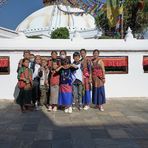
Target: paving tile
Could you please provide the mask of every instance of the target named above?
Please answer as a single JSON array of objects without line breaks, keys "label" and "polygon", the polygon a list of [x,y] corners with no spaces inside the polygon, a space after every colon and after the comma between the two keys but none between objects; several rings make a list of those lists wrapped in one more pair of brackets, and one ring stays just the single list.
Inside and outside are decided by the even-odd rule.
[{"label": "paving tile", "polygon": [[50,140],[37,140],[39,141],[34,141],[32,145],[31,144],[31,148],[52,148],[52,144]]},{"label": "paving tile", "polygon": [[52,148],[61,148],[59,147],[64,148],[73,148],[72,143],[72,141],[70,140],[54,140],[56,141],[52,141]]},{"label": "paving tile", "polygon": [[103,138],[111,138],[107,131],[105,130],[107,129],[98,129],[96,130],[90,130],[92,137],[92,139]]},{"label": "paving tile", "polygon": [[34,139],[37,140],[52,140],[53,138],[53,132],[51,131],[41,131],[37,132]]},{"label": "paving tile", "polygon": [[53,140],[64,140],[71,139],[71,136],[69,131],[63,130],[59,131],[61,130],[54,130],[53,133]]},{"label": "paving tile", "polygon": [[26,140],[30,141],[28,140],[34,140],[34,138],[36,134],[35,132],[22,131],[17,135],[16,140],[20,140],[20,141],[25,140],[28,141]]},{"label": "paving tile", "polygon": [[126,130],[120,129],[107,129],[108,132],[111,137],[114,138],[118,139],[119,137],[119,139],[124,138],[129,138],[129,135],[124,131]]},{"label": "paving tile", "polygon": [[4,143],[0,143],[0,148],[11,148],[11,143],[5,142],[7,143],[2,142]]},{"label": "paving tile", "polygon": [[38,127],[38,124],[24,124],[22,131],[30,131],[28,132],[33,131],[33,132],[37,131]]},{"label": "paving tile", "polygon": [[102,147],[105,148],[140,148],[134,141],[127,139],[117,139],[119,140],[115,139],[117,140],[113,139],[95,139],[94,141],[96,145],[96,148]]},{"label": "paving tile", "polygon": [[132,138],[136,139],[137,138],[144,138],[148,136],[146,132],[145,134],[145,131],[142,130],[137,128],[127,128],[129,129],[125,129],[126,133],[128,133],[129,137]]},{"label": "paving tile", "polygon": [[61,147],[64,148],[148,148],[148,126],[148,99],[136,100],[129,99],[123,100],[116,100],[112,99],[114,100],[109,100],[105,106],[105,112],[100,112],[99,110],[92,108],[87,111],[80,111],[76,110],[71,114],[66,114],[62,111],[58,111],[55,113],[49,112],[44,108],[38,111],[30,112],[23,114],[18,111],[19,107],[11,102],[7,101],[0,101],[0,148],[44,148],[48,147],[57,148]]},{"label": "paving tile", "polygon": [[148,148],[148,139],[136,139],[135,143],[136,142],[141,148]]},{"label": "paving tile", "polygon": [[12,142],[4,140],[5,141],[1,141],[0,139],[0,148],[21,148],[21,142],[19,141],[12,141]]},{"label": "paving tile", "polygon": [[128,116],[126,117],[130,119],[129,120],[136,124],[147,124],[148,123],[147,120],[144,119],[140,117],[136,116]]},{"label": "paving tile", "polygon": [[124,114],[118,111],[113,111],[108,113],[113,117],[123,117],[124,115]]},{"label": "paving tile", "polygon": [[96,148],[95,142],[94,144],[93,142],[90,138],[90,140],[86,139],[88,140],[80,139],[75,139],[72,141],[73,147],[74,148]]}]

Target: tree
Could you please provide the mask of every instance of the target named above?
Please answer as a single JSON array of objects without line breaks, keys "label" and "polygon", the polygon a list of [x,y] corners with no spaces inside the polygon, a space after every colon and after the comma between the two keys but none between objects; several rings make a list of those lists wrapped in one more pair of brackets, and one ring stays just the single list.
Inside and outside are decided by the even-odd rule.
[{"label": "tree", "polygon": [[128,27],[130,26],[133,31],[133,33],[137,34],[138,33],[142,33],[145,28],[148,27],[148,13],[144,11],[144,9],[148,9],[148,8],[145,8],[147,2],[143,0],[125,0],[124,7],[128,9],[124,9],[124,31]]},{"label": "tree", "polygon": [[[147,0],[126,0],[124,1],[123,10],[123,26],[124,26],[123,30],[124,34],[125,34],[128,27],[132,27],[130,28],[132,29],[134,34],[141,33],[143,33],[143,30],[148,27],[148,8],[148,2],[145,1]],[[104,12],[104,14],[98,15],[96,18],[96,25],[104,30],[104,35],[110,36],[114,36],[115,28],[116,27],[110,27],[108,22],[107,15],[107,8]]]},{"label": "tree", "polygon": [[69,30],[65,27],[60,27],[62,28],[58,28],[51,33],[51,38],[54,39],[69,39]]},{"label": "tree", "polygon": [[0,0],[0,6],[4,4],[7,0]]},{"label": "tree", "polygon": [[[95,18],[95,22],[97,27],[102,29],[103,34],[101,38],[100,36],[100,38],[110,39],[108,38],[116,38],[114,32],[115,34],[115,27],[110,27],[109,24],[107,17],[107,9],[104,9],[104,12],[98,13],[99,15],[98,14]],[[106,5],[105,6],[106,8]]]}]

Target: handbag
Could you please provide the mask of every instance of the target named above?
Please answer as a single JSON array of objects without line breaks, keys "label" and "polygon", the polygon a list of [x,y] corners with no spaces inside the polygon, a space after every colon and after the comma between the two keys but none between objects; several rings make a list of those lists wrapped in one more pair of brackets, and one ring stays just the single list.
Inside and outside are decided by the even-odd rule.
[{"label": "handbag", "polygon": [[26,84],[25,83],[23,80],[19,80],[18,82],[18,86],[20,89],[24,89]]}]

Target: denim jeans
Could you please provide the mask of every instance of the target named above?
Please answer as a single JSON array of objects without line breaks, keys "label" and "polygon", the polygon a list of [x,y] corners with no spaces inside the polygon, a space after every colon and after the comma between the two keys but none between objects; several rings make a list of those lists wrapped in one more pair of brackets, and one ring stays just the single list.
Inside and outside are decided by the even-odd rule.
[{"label": "denim jeans", "polygon": [[73,83],[72,87],[73,91],[73,104],[77,105],[78,104],[81,108],[82,104],[83,90],[83,85],[81,81],[77,80],[76,79]]}]

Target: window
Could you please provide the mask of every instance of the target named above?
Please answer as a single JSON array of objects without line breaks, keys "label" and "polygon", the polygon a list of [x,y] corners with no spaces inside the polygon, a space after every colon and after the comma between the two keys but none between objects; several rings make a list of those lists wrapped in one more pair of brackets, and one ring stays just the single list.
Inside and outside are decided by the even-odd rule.
[{"label": "window", "polygon": [[[100,57],[103,61],[104,62],[105,70],[106,74],[127,74],[128,72],[128,56],[100,56]],[[90,56],[92,57],[88,57],[92,59],[94,57]]]},{"label": "window", "polygon": [[143,67],[144,73],[148,73],[148,56],[143,56]]},{"label": "window", "polygon": [[10,66],[9,57],[7,56],[3,56],[5,57],[1,56],[0,59],[0,75],[3,75],[11,73],[10,72]]},{"label": "window", "polygon": [[127,74],[128,72],[128,57],[126,56],[111,56],[109,57],[102,57],[103,63],[104,61],[105,69],[106,73],[109,74]]}]

